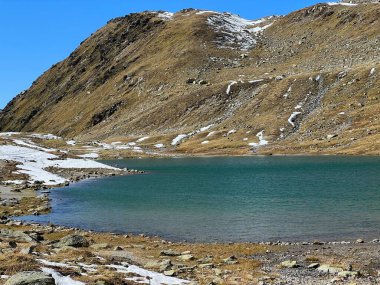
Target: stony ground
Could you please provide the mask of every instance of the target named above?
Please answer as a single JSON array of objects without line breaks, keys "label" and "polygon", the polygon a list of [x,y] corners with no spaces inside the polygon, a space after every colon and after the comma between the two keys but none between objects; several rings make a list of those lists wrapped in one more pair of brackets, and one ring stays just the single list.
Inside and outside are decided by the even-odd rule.
[{"label": "stony ground", "polygon": [[[155,237],[124,235],[109,233],[97,233],[51,225],[26,224],[12,220],[15,216],[44,214],[50,211],[49,196],[49,185],[28,182],[28,177],[18,172],[18,164],[8,160],[0,160],[0,181],[26,179],[22,184],[0,185],[0,284],[18,284],[12,280],[23,278],[50,278],[40,274],[42,270],[52,274],[56,278],[69,278],[70,284],[135,284],[143,282],[145,284],[185,284],[187,279],[191,284],[351,284],[378,284],[380,268],[380,244],[378,240],[363,240],[329,243],[320,242],[291,244],[287,243],[259,243],[199,244],[171,242]],[[96,169],[68,169],[50,168],[49,171],[65,178],[70,183],[84,179],[106,175],[118,175],[127,173],[112,170]],[[64,153],[71,158],[93,151],[82,146],[69,146],[65,144]],[[57,146],[63,139],[33,142],[32,148]],[[14,144],[14,138],[0,140],[2,144]],[[30,270],[40,272],[26,276],[22,272]],[[25,135],[19,134],[17,140],[25,139]],[[43,194],[37,194],[36,190],[44,190]],[[22,274],[11,278],[16,273]]]},{"label": "stony ground", "polygon": [[379,258],[380,244],[378,240],[335,243],[326,243],[318,242],[301,244],[269,243],[256,244],[250,243],[238,244],[204,244],[174,243],[157,238],[106,233],[96,233],[61,227],[34,225],[4,220],[0,226],[0,272],[2,285],[13,274],[27,270],[39,271],[43,268],[49,268],[73,279],[89,284],[133,284],[139,280],[148,283],[144,276],[136,273],[127,273],[128,268],[132,269],[134,265],[169,276],[192,281],[192,284],[379,284],[378,272],[380,268]]}]

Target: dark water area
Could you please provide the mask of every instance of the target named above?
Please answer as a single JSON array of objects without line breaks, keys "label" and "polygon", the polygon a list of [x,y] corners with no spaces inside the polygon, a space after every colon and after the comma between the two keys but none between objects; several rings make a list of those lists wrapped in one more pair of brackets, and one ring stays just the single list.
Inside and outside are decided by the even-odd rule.
[{"label": "dark water area", "polygon": [[185,240],[195,242],[263,241],[274,240],[291,241],[320,239],[325,240],[341,240],[361,238],[380,238],[380,157],[333,157],[232,157],[153,159],[136,159],[109,161],[103,161],[109,165],[145,170],[148,174],[112,177],[83,181],[65,188],[51,190],[53,212],[47,215],[24,217],[23,220],[57,224],[101,231],[155,235],[174,240]]}]

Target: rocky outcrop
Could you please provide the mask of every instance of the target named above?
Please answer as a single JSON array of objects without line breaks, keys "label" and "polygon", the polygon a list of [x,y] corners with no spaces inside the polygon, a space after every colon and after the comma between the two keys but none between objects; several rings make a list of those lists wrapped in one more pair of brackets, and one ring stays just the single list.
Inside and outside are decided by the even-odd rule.
[{"label": "rocky outcrop", "polygon": [[24,272],[21,272],[9,278],[5,284],[6,285],[55,285],[55,280],[49,275],[42,272],[32,271],[28,271]]},{"label": "rocky outcrop", "polygon": [[66,246],[79,248],[82,247],[87,247],[89,246],[89,242],[86,239],[86,238],[80,235],[72,234],[73,235],[69,235],[62,238],[57,244],[58,247],[64,247]]}]

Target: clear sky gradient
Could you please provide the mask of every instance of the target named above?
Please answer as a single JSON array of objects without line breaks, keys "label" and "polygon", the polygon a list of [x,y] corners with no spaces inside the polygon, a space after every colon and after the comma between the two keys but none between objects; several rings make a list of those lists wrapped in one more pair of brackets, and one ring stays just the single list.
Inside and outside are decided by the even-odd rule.
[{"label": "clear sky gradient", "polygon": [[4,107],[13,97],[23,90],[27,89],[35,79],[55,63],[64,59],[86,38],[92,33],[104,25],[108,20],[134,12],[149,10],[163,10],[173,12],[186,8],[194,8],[236,13],[247,19],[256,19],[264,16],[275,15],[283,15],[296,10],[322,1],[304,0],[289,1],[281,0],[150,0],[0,0],[0,109]]}]

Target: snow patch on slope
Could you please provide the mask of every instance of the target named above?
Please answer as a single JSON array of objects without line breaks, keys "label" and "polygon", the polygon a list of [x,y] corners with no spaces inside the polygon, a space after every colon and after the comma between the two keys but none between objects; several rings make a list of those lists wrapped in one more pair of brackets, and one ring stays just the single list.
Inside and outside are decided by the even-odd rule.
[{"label": "snow patch on slope", "polygon": [[264,130],[263,130],[259,132],[255,135],[259,138],[259,143],[249,143],[249,146],[251,146],[255,147],[268,145],[269,142],[268,141],[264,139]]},{"label": "snow patch on slope", "polygon": [[203,132],[209,130],[212,126],[213,128],[214,124],[211,124],[207,126],[194,131],[187,134],[180,134],[172,140],[171,145],[174,146],[175,146],[181,143],[185,138],[190,137],[201,132]]},{"label": "snow patch on slope", "polygon": [[357,6],[358,4],[351,3],[337,2],[327,2],[326,4],[330,6],[334,6],[338,5],[345,6],[352,6],[350,7],[354,6]]},{"label": "snow patch on slope", "polygon": [[258,38],[262,32],[273,24],[272,17],[265,18],[254,21],[247,20],[242,18],[237,15],[232,14],[228,13],[218,13],[209,16],[207,20],[210,27],[218,34],[216,41],[215,41],[219,48],[226,48],[235,49],[248,50],[254,47],[257,43]]},{"label": "snow patch on slope", "polygon": [[293,112],[288,119],[289,124],[291,124],[294,128],[295,126],[294,122],[297,116],[301,114],[301,112]]},{"label": "snow patch on slope", "polygon": [[170,12],[161,12],[163,13],[158,13],[157,16],[158,17],[165,20],[171,20],[173,18],[174,14]]}]

